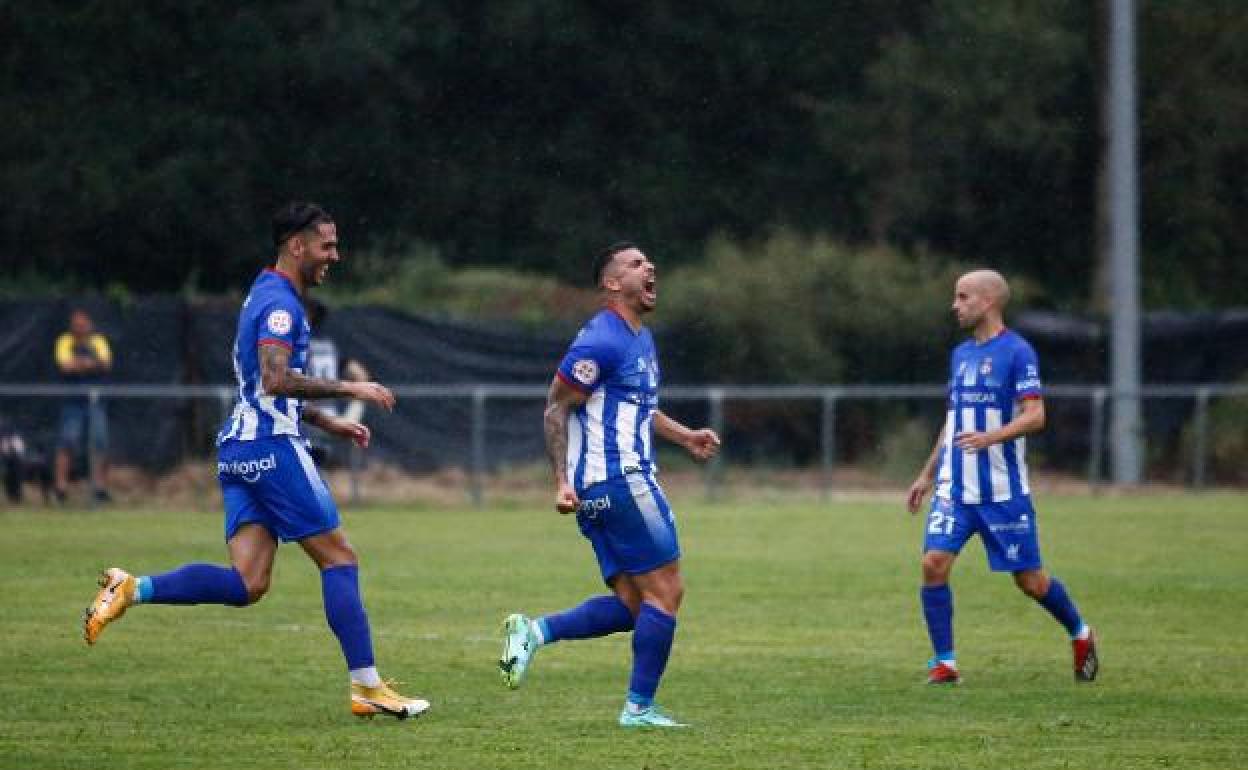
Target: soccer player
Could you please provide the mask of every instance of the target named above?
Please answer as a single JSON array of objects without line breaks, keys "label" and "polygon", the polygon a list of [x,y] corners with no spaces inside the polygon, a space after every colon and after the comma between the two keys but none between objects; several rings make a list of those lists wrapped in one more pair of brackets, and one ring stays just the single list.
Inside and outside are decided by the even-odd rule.
[{"label": "soccer player", "polygon": [[1025,436],[1044,428],[1045,412],[1037,356],[1026,340],[1004,326],[1003,312],[1010,296],[1007,281],[994,270],[975,270],[958,278],[952,308],[961,327],[973,335],[953,350],[945,424],[928,459],[908,491],[907,506],[912,514],[918,511],[926,494],[936,486],[926,525],[920,599],[935,657],[929,661],[928,684],[956,684],[961,681],[954,650],[952,592],[947,582],[958,553],[973,534],[981,535],[992,571],[1010,572],[1018,588],[1045,608],[1071,636],[1076,681],[1094,681],[1098,671],[1096,640],[1060,580],[1047,574],[1042,565],[1025,460]]},{"label": "soccer player", "polygon": [[350,673],[350,710],[361,717],[382,714],[402,719],[423,713],[430,705],[425,699],[402,697],[381,680],[374,663],[371,632],[358,584],[357,557],[340,526],[338,511],[327,487],[310,458],[300,428],[301,420],[367,447],[371,433],[365,425],[316,410],[306,399],[357,398],[392,410],[395,396],[376,382],[345,382],[308,376],[305,372],[310,332],[303,301],[309,288],[323,283],[330,266],[340,260],[335,222],[316,204],[292,203],[279,210],[272,221],[277,264],[257,277],[241,309],[233,351],[233,364],[238,384],[238,401],[218,436],[218,478],[224,497],[225,534],[231,565],[187,564],[167,573],[137,577],[115,567],[101,574],[100,590],[84,614],[84,633],[87,644],[95,644],[105,627],[132,606],[146,604],[220,604],[242,607],[259,601],[266,594],[279,541],[295,541],[320,569],[325,616],[341,647]]},{"label": "soccer player", "polygon": [[692,430],[658,410],[659,369],[653,338],[641,319],[656,307],[656,268],[641,250],[631,243],[618,243],[601,252],[593,262],[593,278],[606,306],[581,329],[562,361],[550,385],[544,419],[545,442],[556,482],[555,509],[562,514],[576,512],[579,529],[591,544],[603,579],[613,593],[591,597],[575,608],[533,619],[519,613],[508,616],[503,623],[503,651],[499,663],[506,686],[519,687],[538,648],[563,640],[592,638],[632,630],[633,667],[626,702],[618,721],[624,727],[683,727],[654,706],[654,697],[670,654],[684,588],[680,570],[680,552],[673,515],[655,477],[652,432],[685,448],[695,459],[706,460],[716,455],[721,441],[712,429]]}]

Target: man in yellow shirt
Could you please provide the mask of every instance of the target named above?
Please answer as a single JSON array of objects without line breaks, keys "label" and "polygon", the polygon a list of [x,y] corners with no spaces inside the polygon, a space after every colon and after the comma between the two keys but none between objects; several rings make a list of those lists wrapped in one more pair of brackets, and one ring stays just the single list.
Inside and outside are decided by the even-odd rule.
[{"label": "man in yellow shirt", "polygon": [[[55,494],[61,502],[65,499],[74,452],[85,449],[89,440],[92,453],[91,471],[95,502],[110,502],[111,498],[106,490],[108,430],[106,413],[102,402],[92,403],[85,395],[71,397],[62,406],[57,452],[55,460]],[[71,312],[69,329],[58,338],[55,345],[55,360],[63,381],[68,384],[86,385],[102,383],[112,368],[112,353],[107,339],[95,331],[91,317],[82,308]]]}]

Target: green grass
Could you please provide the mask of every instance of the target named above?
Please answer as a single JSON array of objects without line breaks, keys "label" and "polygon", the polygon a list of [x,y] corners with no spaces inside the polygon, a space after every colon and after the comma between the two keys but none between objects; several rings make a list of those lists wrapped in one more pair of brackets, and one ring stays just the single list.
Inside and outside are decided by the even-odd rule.
[{"label": "green grass", "polygon": [[86,767],[767,768],[1233,768],[1248,762],[1248,496],[1042,498],[1040,517],[1046,559],[1099,630],[1103,647],[1102,679],[1089,687],[1072,683],[1068,642],[1054,622],[1001,576],[987,572],[980,546],[973,542],[955,571],[958,645],[965,683],[954,690],[923,685],[927,643],[917,606],[916,579],[921,522],[884,503],[678,505],[688,590],[675,649],[659,700],[694,728],[676,733],[625,733],[613,723],[628,679],[628,636],[562,644],[542,651],[523,690],[504,691],[495,670],[498,622],[508,612],[557,610],[599,590],[593,558],[569,519],[539,510],[365,510],[346,513],[347,528],[359,552],[381,670],[434,702],[434,710],[417,722],[357,721],[347,714],[342,662],[321,614],[318,576],[296,547],[282,549],[271,596],[249,609],[150,607],[135,608],[91,649],[81,643],[78,617],[100,567],[115,563],[143,573],[222,556],[219,517],[212,514],[14,511],[0,513],[3,611],[0,638],[0,768]]}]

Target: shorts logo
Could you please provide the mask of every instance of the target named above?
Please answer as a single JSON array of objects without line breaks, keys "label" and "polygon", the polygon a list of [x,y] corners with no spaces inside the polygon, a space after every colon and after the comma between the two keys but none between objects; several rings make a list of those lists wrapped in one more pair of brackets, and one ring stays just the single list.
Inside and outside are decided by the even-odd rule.
[{"label": "shorts logo", "polygon": [[572,372],[575,379],[581,383],[587,385],[593,384],[598,379],[599,369],[597,363],[591,359],[582,359],[575,362],[572,368]]},{"label": "shorts logo", "polygon": [[283,309],[278,309],[271,312],[266,321],[267,328],[271,333],[279,335],[286,335],[291,331],[293,324],[293,320],[291,314],[287,311]]},{"label": "shorts logo", "polygon": [[1007,547],[1006,556],[1009,561],[1018,561],[1020,546],[1019,544],[1012,544]]},{"label": "shorts logo", "polygon": [[248,483],[254,483],[258,481],[262,473],[276,469],[277,465],[275,454],[271,453],[266,457],[244,461],[236,460],[228,462],[218,461],[218,474],[231,474],[239,476]]},{"label": "shorts logo", "polygon": [[579,507],[579,513],[589,518],[594,518],[602,511],[609,510],[611,506],[611,501],[609,496],[604,495],[600,497],[582,500]]}]

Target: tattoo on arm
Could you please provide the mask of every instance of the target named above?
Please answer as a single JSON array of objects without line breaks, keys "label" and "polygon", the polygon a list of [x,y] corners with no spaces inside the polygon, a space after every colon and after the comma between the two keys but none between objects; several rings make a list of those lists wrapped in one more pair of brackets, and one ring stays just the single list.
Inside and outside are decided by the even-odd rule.
[{"label": "tattoo on arm", "polygon": [[287,396],[308,399],[345,397],[349,394],[341,381],[307,376],[289,369],[290,351],[280,345],[266,344],[259,346],[259,353],[263,389],[268,395]]},{"label": "tattoo on arm", "polygon": [[564,481],[566,472],[565,468],[567,448],[567,433],[568,407],[554,399],[548,401],[544,414],[544,430],[546,449],[557,481]]}]

